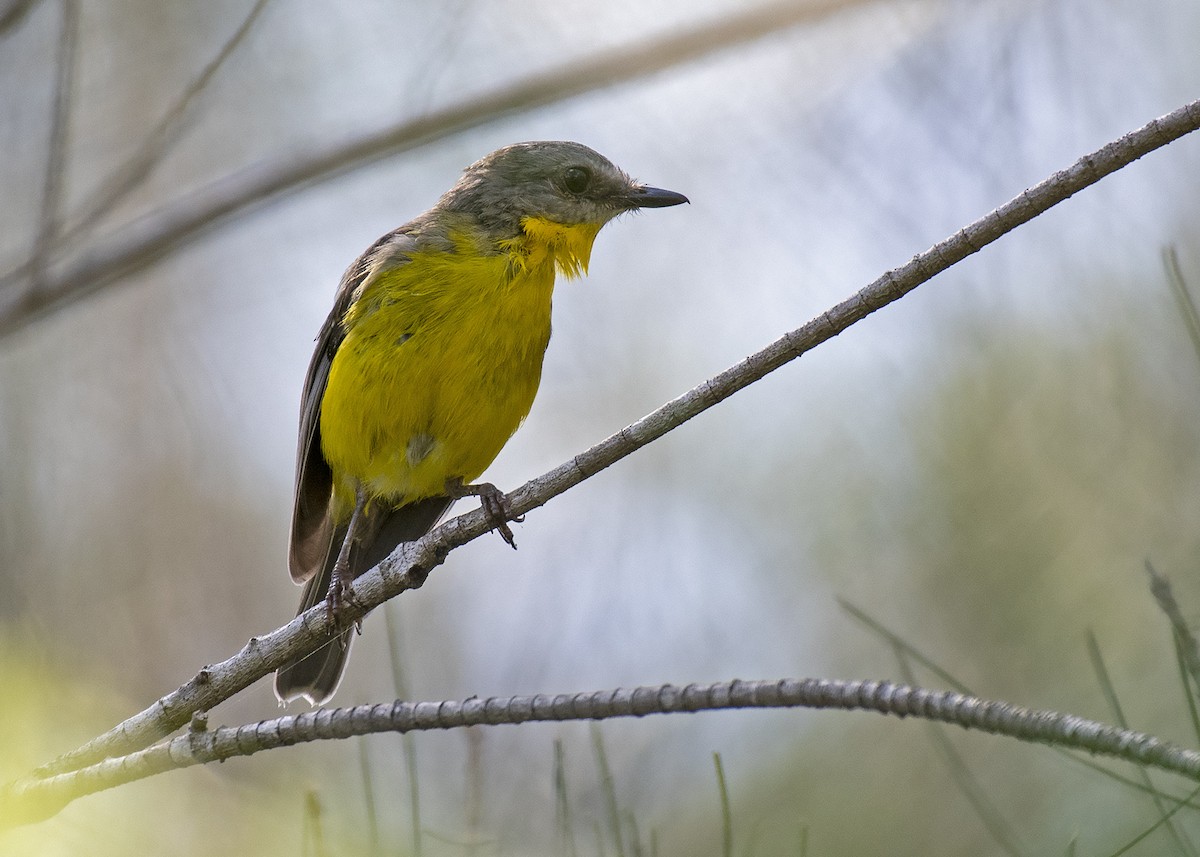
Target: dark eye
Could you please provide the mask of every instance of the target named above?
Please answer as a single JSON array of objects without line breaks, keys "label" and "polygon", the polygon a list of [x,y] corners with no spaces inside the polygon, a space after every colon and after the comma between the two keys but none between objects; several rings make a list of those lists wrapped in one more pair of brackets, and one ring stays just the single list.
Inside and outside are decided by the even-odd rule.
[{"label": "dark eye", "polygon": [[591,178],[591,174],[589,170],[583,167],[576,166],[567,168],[563,175],[563,185],[570,192],[576,194],[581,194],[587,189]]}]

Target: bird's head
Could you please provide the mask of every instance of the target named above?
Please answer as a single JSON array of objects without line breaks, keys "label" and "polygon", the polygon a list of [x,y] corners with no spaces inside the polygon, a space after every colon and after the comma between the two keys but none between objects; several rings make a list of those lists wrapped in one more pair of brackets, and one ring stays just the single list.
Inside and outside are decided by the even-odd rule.
[{"label": "bird's head", "polygon": [[523,220],[533,218],[567,226],[590,225],[598,228],[620,214],[637,209],[665,207],[689,202],[682,194],[638,183],[602,155],[579,143],[562,141],[534,141],[514,144],[495,151],[468,167],[459,181],[443,198],[439,205],[445,209],[474,215],[486,229],[516,234]]}]

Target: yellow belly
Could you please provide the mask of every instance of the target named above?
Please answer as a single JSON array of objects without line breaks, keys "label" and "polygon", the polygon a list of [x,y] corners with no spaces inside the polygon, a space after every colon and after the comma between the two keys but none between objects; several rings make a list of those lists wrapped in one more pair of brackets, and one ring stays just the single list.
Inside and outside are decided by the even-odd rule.
[{"label": "yellow belly", "polygon": [[347,333],[332,362],[321,412],[322,451],[332,470],[341,518],[352,508],[355,482],[365,486],[369,495],[396,505],[444,493],[447,479],[475,480],[484,472],[528,413],[539,385],[544,352],[550,337],[551,298],[555,266],[553,255],[515,272],[508,254],[486,256],[454,253],[419,253],[399,268],[380,275],[346,316]]}]

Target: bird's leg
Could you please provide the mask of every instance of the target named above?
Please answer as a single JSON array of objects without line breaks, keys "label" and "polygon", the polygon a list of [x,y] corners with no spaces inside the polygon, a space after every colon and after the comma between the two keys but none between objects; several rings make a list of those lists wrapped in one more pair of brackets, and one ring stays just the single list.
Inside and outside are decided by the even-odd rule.
[{"label": "bird's leg", "polygon": [[493,529],[497,531],[508,545],[516,549],[514,536],[507,522],[511,520],[519,523],[524,520],[524,516],[514,516],[507,495],[490,483],[465,484],[460,476],[446,480],[446,494],[457,499],[469,496],[479,496],[483,508],[493,524]]},{"label": "bird's leg", "polygon": [[359,537],[358,532],[364,519],[368,500],[365,489],[360,483],[355,486],[355,506],[344,538],[332,571],[330,585],[326,597],[326,601],[330,617],[336,626],[342,626],[345,610],[356,603],[351,588],[353,581],[353,575],[350,563],[351,552]]}]

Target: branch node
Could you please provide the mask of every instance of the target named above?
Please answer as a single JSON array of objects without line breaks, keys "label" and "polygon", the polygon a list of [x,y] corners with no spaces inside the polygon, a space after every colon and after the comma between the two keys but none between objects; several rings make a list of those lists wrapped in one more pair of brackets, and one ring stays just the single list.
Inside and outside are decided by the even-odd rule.
[{"label": "branch node", "polygon": [[208,712],[204,711],[195,711],[192,715],[189,725],[189,732],[193,734],[203,733],[207,731],[208,723]]}]

